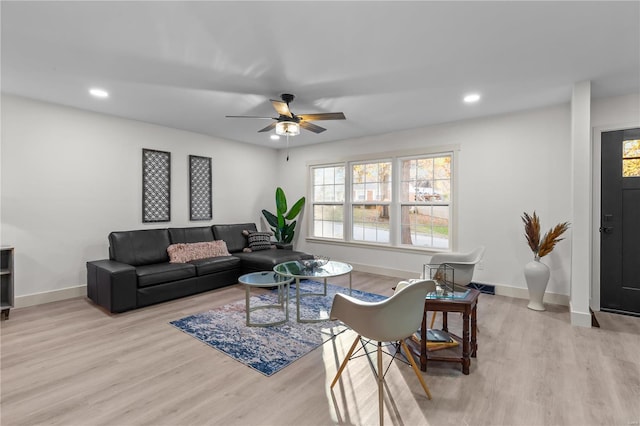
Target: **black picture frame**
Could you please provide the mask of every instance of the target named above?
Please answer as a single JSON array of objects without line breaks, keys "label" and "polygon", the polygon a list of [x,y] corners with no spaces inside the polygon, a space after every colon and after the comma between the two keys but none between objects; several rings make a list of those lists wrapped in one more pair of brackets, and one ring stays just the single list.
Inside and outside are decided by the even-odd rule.
[{"label": "black picture frame", "polygon": [[165,222],[171,221],[171,153],[168,152],[142,148],[142,223]]},{"label": "black picture frame", "polygon": [[212,159],[208,157],[189,155],[189,209],[191,221],[203,221],[212,219]]}]

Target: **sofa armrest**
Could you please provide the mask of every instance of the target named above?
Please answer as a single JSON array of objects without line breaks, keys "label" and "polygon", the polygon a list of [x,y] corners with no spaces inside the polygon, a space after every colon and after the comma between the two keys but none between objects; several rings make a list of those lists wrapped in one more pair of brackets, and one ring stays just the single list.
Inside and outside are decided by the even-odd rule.
[{"label": "sofa armrest", "polygon": [[96,303],[113,313],[122,312],[135,308],[137,304],[137,279],[135,267],[124,263],[106,259],[87,262],[87,296]]}]

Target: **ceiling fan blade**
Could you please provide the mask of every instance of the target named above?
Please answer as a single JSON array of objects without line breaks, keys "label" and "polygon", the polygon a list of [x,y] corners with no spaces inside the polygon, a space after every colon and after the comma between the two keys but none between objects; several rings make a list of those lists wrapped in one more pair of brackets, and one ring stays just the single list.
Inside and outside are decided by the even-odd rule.
[{"label": "ceiling fan blade", "polygon": [[297,116],[304,121],[308,121],[331,120],[342,120],[346,119],[344,113],[340,112],[336,112],[332,113],[328,113],[306,114],[302,114]]},{"label": "ceiling fan blade", "polygon": [[262,129],[257,132],[268,132],[272,130],[276,127],[277,122],[274,121],[274,122]]},{"label": "ceiling fan blade", "polygon": [[226,118],[243,118],[262,119],[277,120],[277,118],[270,117],[256,116],[243,116],[227,115]]},{"label": "ceiling fan blade", "polygon": [[299,122],[300,127],[301,127],[317,134],[318,133],[324,132],[326,129],[309,122],[303,121]]},{"label": "ceiling fan blade", "polygon": [[290,118],[294,118],[291,112],[287,103],[282,101],[275,100],[271,100],[272,104],[274,108],[281,116],[285,116]]}]

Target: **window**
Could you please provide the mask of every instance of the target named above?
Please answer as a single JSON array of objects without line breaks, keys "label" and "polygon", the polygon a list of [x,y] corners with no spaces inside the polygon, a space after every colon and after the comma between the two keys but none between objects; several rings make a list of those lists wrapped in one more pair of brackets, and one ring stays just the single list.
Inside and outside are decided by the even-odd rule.
[{"label": "window", "polygon": [[390,157],[364,161],[347,161],[339,164],[311,166],[311,196],[313,213],[311,236],[315,238],[338,239],[346,242],[379,244],[397,247],[413,247],[443,249],[451,249],[452,173],[453,152],[445,153]]},{"label": "window", "polygon": [[451,155],[442,156],[409,158],[400,160],[401,174],[400,197],[401,221],[401,244],[442,249],[450,248],[449,234],[451,189]]},{"label": "window", "polygon": [[343,239],[344,235],[343,231],[344,215],[345,187],[345,166],[327,166],[325,167],[317,167],[312,169],[313,203],[313,236],[327,238]]},{"label": "window", "polygon": [[623,143],[623,177],[640,177],[640,140],[624,140]]},{"label": "window", "polygon": [[351,200],[352,234],[353,240],[383,243],[390,243],[390,207],[392,191],[391,178],[392,167],[391,162],[367,162],[369,163],[351,164],[352,176],[351,180],[352,196]]}]

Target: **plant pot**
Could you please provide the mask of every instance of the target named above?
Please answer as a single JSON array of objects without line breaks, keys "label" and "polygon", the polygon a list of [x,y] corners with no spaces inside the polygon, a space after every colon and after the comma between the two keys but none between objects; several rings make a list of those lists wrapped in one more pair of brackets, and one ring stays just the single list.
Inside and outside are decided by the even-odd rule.
[{"label": "plant pot", "polygon": [[549,267],[537,259],[526,264],[524,268],[524,272],[529,294],[529,303],[527,307],[530,309],[538,311],[544,311],[545,309],[543,302],[544,295],[550,276],[550,272]]}]

